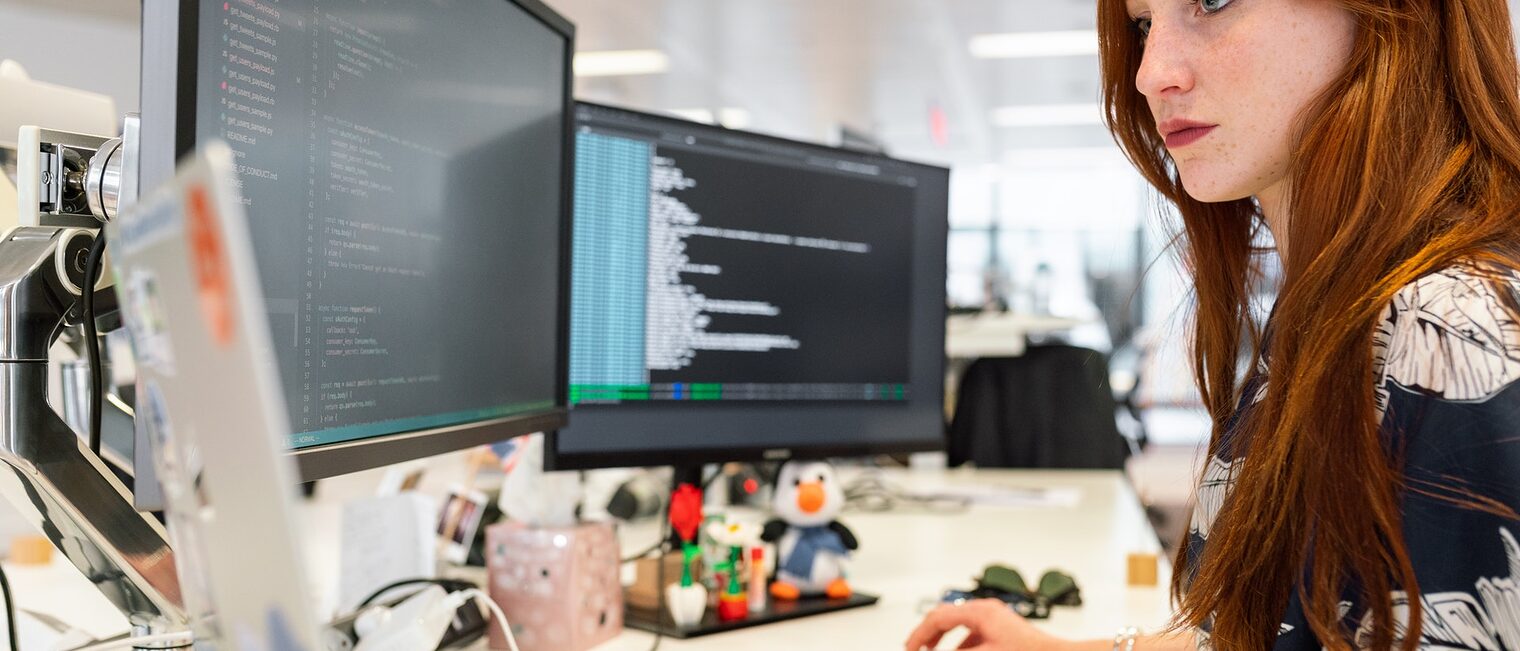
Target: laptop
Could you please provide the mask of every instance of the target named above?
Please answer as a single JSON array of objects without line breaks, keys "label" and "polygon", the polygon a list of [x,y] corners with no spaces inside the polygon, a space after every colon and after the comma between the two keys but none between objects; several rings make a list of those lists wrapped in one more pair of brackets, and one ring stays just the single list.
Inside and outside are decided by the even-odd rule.
[{"label": "laptop", "polygon": [[295,514],[297,473],[282,449],[288,430],[284,399],[277,380],[264,306],[230,148],[214,142],[183,162],[173,182],[153,192],[107,226],[124,319],[132,337],[143,387],[137,416],[145,422],[165,495],[169,530],[197,648],[234,649],[238,651],[318,651],[321,639],[305,573]]}]

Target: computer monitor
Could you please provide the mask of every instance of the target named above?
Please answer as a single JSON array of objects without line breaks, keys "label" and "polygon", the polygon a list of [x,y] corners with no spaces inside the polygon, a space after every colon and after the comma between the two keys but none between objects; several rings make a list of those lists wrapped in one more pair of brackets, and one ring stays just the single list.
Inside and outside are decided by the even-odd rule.
[{"label": "computer monitor", "polygon": [[576,175],[573,250],[570,378],[571,424],[555,433],[546,462],[555,468],[692,464],[715,461],[916,451],[942,447],[948,169],[754,134],[589,103],[576,106]]},{"label": "computer monitor", "polygon": [[307,481],[562,426],[566,409],[566,353],[573,25],[536,0],[475,0],[439,3],[410,0],[148,0],[144,1],[141,186],[145,192],[171,177],[175,158],[212,139],[226,140],[234,152],[274,343],[273,355],[284,390],[293,434],[287,444]]}]

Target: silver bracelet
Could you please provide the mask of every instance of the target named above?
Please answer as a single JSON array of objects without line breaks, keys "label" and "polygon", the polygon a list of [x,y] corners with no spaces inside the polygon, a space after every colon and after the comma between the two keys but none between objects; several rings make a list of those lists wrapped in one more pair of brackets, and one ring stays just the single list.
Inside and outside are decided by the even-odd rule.
[{"label": "silver bracelet", "polygon": [[1139,634],[1139,629],[1132,626],[1120,629],[1115,635],[1114,640],[1113,651],[1124,651],[1133,651]]}]

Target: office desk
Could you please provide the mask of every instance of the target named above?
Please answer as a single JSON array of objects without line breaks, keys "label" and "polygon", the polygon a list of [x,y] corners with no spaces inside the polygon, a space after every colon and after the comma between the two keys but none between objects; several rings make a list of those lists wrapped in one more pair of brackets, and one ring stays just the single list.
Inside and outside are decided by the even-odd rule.
[{"label": "office desk", "polygon": [[[906,487],[997,486],[1077,489],[1081,495],[1075,508],[975,506],[961,513],[941,514],[909,510],[881,513],[848,513],[843,519],[856,533],[862,545],[851,566],[852,583],[860,590],[882,596],[875,606],[689,640],[664,640],[661,648],[742,651],[766,649],[896,649],[921,617],[920,604],[950,587],[971,587],[985,565],[996,562],[1014,566],[1033,584],[1046,569],[1059,568],[1073,575],[1082,589],[1084,606],[1058,609],[1040,625],[1057,636],[1104,638],[1126,624],[1152,629],[1164,624],[1171,613],[1166,588],[1170,567],[1162,560],[1160,587],[1131,589],[1125,585],[1127,552],[1159,550],[1159,545],[1127,480],[1118,471],[899,471],[885,472],[884,479]],[[62,559],[47,568],[9,568],[18,605],[40,611],[101,636],[125,630],[125,620]],[[322,500],[306,505],[304,517],[313,525],[312,578],[321,608],[331,607],[337,551],[330,542],[335,537],[337,498],[349,485],[363,486],[360,479],[340,478],[330,490],[324,483]],[[648,633],[629,631],[599,648],[614,651],[647,649],[654,638]],[[626,532],[625,546],[632,549],[645,545],[650,537],[633,528]],[[22,633],[23,644],[39,638]],[[47,648],[29,643],[22,651]],[[946,649],[959,637],[947,639]]]},{"label": "office desk", "polygon": [[[1158,552],[1159,544],[1127,480],[1117,471],[1056,471],[956,470],[937,472],[900,471],[887,473],[887,480],[907,486],[927,487],[970,484],[1039,488],[1077,488],[1081,496],[1076,508],[974,506],[965,512],[949,515],[912,511],[846,514],[842,519],[858,536],[861,546],[851,565],[851,583],[859,590],[882,596],[875,606],[690,640],[664,640],[661,649],[717,649],[728,651],[775,649],[899,649],[907,634],[921,619],[920,603],[951,587],[970,588],[987,563],[1001,563],[1017,568],[1032,585],[1046,569],[1059,568],[1073,575],[1082,589],[1083,607],[1057,609],[1038,625],[1057,635],[1079,638],[1109,638],[1122,626],[1134,625],[1153,630],[1165,624],[1171,612],[1166,585],[1170,575],[1169,564],[1162,560],[1161,585],[1153,588],[1126,587],[1127,553],[1134,551]],[[631,631],[599,649],[626,651],[649,649],[652,635]],[[958,635],[941,646],[951,648]]]}]

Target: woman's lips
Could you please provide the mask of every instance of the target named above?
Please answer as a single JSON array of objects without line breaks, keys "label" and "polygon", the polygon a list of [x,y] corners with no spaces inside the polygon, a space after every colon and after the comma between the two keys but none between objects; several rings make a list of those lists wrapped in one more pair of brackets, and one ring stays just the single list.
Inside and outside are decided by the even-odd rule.
[{"label": "woman's lips", "polygon": [[1165,144],[1170,149],[1179,148],[1193,143],[1207,135],[1216,128],[1217,124],[1213,126],[1205,126],[1186,128],[1168,134],[1165,138]]}]

